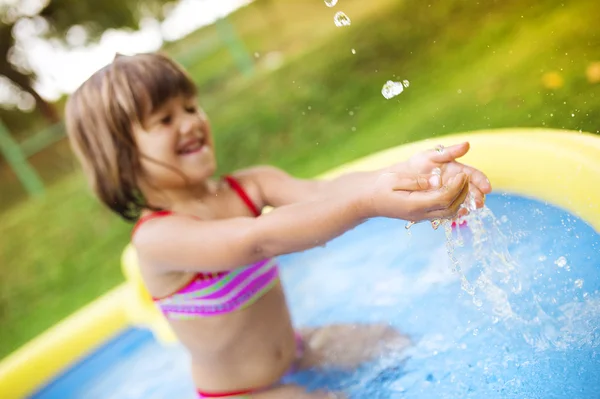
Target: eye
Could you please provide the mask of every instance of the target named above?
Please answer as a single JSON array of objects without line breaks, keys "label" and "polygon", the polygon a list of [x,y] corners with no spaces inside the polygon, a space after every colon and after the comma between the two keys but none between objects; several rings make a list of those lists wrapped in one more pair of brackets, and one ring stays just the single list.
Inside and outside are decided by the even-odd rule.
[{"label": "eye", "polygon": [[196,113],[197,111],[197,107],[193,105],[191,106],[187,106],[185,107],[185,111],[189,113]]},{"label": "eye", "polygon": [[160,123],[164,125],[169,125],[171,123],[172,119],[171,115],[167,115],[162,118],[161,117]]}]

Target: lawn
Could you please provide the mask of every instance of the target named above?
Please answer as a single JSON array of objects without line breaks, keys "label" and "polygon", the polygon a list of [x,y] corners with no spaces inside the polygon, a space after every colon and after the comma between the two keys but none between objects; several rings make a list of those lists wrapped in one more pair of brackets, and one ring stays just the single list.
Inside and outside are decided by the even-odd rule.
[{"label": "lawn", "polygon": [[[215,27],[205,28],[166,48],[189,68],[200,88],[201,102],[212,120],[221,173],[256,163],[271,163],[300,176],[313,176],[339,164],[382,149],[420,139],[469,130],[516,126],[561,128],[597,132],[600,85],[586,69],[600,58],[600,28],[595,17],[600,14],[600,3],[583,0],[567,2],[544,0],[529,6],[516,0],[492,2],[469,2],[453,0],[435,2],[378,0],[374,1],[342,0],[334,10],[319,2],[289,2],[275,1],[274,10],[261,12],[257,5],[250,5],[230,17],[258,65],[253,77],[241,77],[227,51],[215,42]],[[122,281],[118,257],[129,238],[130,227],[100,207],[90,195],[80,173],[73,173],[52,185],[44,199],[24,202],[3,213],[0,220],[0,356],[3,356],[86,303]],[[400,96],[387,101],[381,94],[381,86],[389,79],[409,80],[410,86]],[[332,13],[343,9],[353,21],[350,27],[335,28]],[[276,69],[267,67],[278,51],[284,62]]]}]

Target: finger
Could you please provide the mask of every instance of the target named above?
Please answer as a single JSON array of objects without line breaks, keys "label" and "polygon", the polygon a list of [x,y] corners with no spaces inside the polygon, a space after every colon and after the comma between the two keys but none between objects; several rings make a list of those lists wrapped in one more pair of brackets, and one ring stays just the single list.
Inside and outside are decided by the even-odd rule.
[{"label": "finger", "polygon": [[463,171],[469,175],[471,184],[477,187],[479,191],[483,194],[488,194],[492,191],[492,187],[490,182],[486,175],[482,172],[472,167],[466,165],[462,165],[463,167]]},{"label": "finger", "polygon": [[390,183],[393,191],[422,191],[439,188],[441,184],[440,176],[433,174],[417,174],[395,173],[389,173],[387,177],[391,180]]},{"label": "finger", "polygon": [[445,163],[450,162],[465,155],[470,149],[470,145],[467,141],[462,143],[445,148],[441,152],[437,150],[432,150],[431,161],[439,163]]},{"label": "finger", "polygon": [[469,190],[469,191],[471,195],[474,199],[476,207],[479,208],[483,207],[483,206],[485,202],[485,196],[475,185],[471,184]]},{"label": "finger", "polygon": [[468,186],[469,185],[465,185],[460,192],[449,205],[445,208],[433,210],[426,213],[427,218],[430,219],[452,218],[457,215],[460,209],[460,205],[463,204],[466,198],[469,191]]},{"label": "finger", "polygon": [[425,209],[430,212],[434,211],[447,209],[454,204],[457,198],[464,197],[466,198],[468,191],[468,176],[463,173],[459,173],[451,179],[446,186],[438,190],[432,191],[425,193],[429,197],[426,201]]}]

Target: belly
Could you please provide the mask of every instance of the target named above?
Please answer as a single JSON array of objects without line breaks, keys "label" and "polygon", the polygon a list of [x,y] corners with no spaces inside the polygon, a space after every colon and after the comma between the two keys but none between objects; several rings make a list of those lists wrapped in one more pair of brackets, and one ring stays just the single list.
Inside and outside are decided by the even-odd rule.
[{"label": "belly", "polygon": [[294,333],[282,286],[279,281],[273,288],[248,308],[222,315],[184,321],[172,320],[171,324],[175,333],[191,355],[193,381],[199,389],[211,392],[231,391],[264,387],[276,383],[295,360],[295,344]]}]

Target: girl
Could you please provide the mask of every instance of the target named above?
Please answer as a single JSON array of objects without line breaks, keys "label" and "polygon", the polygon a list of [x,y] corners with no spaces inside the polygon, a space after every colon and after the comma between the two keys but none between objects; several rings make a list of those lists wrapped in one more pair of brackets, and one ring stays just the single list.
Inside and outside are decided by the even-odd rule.
[{"label": "girl", "polygon": [[[128,221],[137,221],[131,237],[138,253],[142,277],[150,294],[191,356],[193,378],[199,397],[271,399],[328,397],[321,393],[307,393],[298,386],[281,384],[282,376],[294,369],[328,365],[351,367],[392,347],[400,348],[407,340],[386,326],[331,326],[295,334],[278,274],[277,256],[321,245],[374,216],[416,221],[455,217],[469,190],[480,207],[491,188],[483,173],[454,161],[468,151],[467,142],[442,151],[428,151],[379,171],[348,174],[331,181],[299,180],[276,168],[263,166],[246,169],[220,179],[213,178],[216,168],[214,142],[207,117],[197,104],[195,86],[187,74],[169,58],[156,54],[120,56],[86,81],[69,99],[66,110],[68,135],[99,200]],[[442,177],[429,173],[438,166],[443,170]],[[261,215],[264,206],[274,206],[273,212]]]}]

